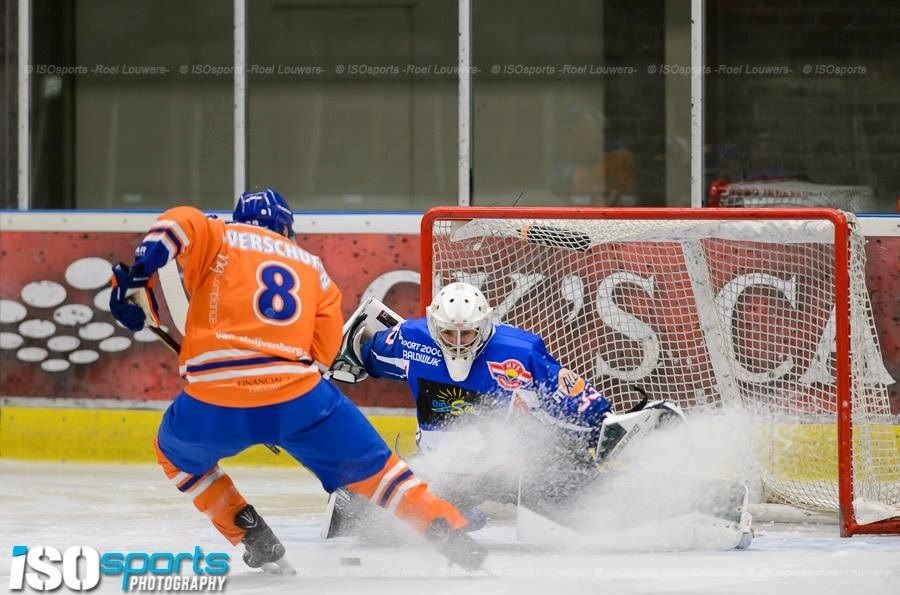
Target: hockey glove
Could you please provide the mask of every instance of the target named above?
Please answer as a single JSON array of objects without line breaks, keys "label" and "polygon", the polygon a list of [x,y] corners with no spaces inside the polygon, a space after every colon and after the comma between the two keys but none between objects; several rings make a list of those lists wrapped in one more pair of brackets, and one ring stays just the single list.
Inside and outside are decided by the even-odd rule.
[{"label": "hockey glove", "polygon": [[335,361],[330,370],[330,377],[334,380],[346,383],[354,384],[366,379],[368,375],[364,367],[352,363],[346,359],[339,359]]},{"label": "hockey glove", "polygon": [[673,402],[664,400],[648,401],[644,399],[638,406],[623,414],[611,413],[605,417],[602,423],[594,458],[599,462],[613,459],[622,450],[636,438],[641,439],[654,429],[672,423],[683,422],[685,418],[681,408]]},{"label": "hockey glove", "polygon": [[363,334],[366,327],[365,323],[366,317],[360,316],[350,323],[350,327],[344,335],[340,349],[330,370],[332,380],[353,384],[368,378],[368,374],[359,356]]},{"label": "hockey glove", "polygon": [[137,332],[144,328],[148,315],[150,319],[149,325],[159,326],[158,303],[150,286],[150,279],[149,275],[142,274],[138,267],[129,269],[123,262],[113,266],[113,285],[110,297],[110,311],[113,317],[121,324],[133,332]]}]

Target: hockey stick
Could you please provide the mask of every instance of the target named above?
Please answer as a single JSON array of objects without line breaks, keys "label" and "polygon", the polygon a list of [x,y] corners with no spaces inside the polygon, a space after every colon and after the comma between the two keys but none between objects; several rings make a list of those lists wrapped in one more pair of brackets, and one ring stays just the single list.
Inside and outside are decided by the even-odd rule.
[{"label": "hockey stick", "polygon": [[591,248],[591,239],[588,234],[581,232],[563,229],[547,225],[526,224],[522,226],[521,233],[526,242],[548,247],[563,248],[580,252],[585,252]]},{"label": "hockey stick", "polygon": [[[168,332],[157,326],[151,325],[147,325],[147,328],[163,342],[163,344],[176,354],[180,354],[181,346]],[[276,445],[266,444],[264,446],[276,455],[280,454],[281,451]]]},{"label": "hockey stick", "polygon": [[[159,284],[168,307],[173,322],[180,332],[184,335],[188,305],[188,301],[176,262],[172,260],[158,271]],[[160,327],[148,325],[149,329],[169,348],[176,354],[180,354],[181,346],[175,339]],[[281,452],[277,446],[268,444],[263,445],[277,455]]]},{"label": "hockey stick", "polygon": [[180,353],[180,344],[170,335],[159,327],[153,326],[146,327],[155,335],[171,350],[177,354]]},{"label": "hockey stick", "polygon": [[180,272],[174,259],[157,271],[158,283],[176,329],[183,335],[185,334],[186,317],[189,304],[185,289],[181,281]]},{"label": "hockey stick", "polygon": [[471,239],[483,239],[490,236],[509,237],[516,237],[529,243],[546,247],[561,248],[580,252],[584,252],[590,249],[592,245],[591,237],[585,232],[557,227],[550,224],[500,220],[490,227],[482,220],[476,219],[467,222],[451,232],[450,240],[454,242]]}]

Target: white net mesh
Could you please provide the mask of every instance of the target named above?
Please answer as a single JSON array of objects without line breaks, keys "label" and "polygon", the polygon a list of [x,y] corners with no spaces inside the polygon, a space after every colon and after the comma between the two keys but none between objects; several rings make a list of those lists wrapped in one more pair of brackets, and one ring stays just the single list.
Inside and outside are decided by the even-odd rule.
[{"label": "white net mesh", "polygon": [[[574,220],[474,219],[434,221],[432,247],[433,292],[451,281],[467,281],[481,287],[500,321],[538,333],[561,363],[590,379],[621,409],[633,405],[631,385],[640,384],[652,397],[672,399],[688,410],[710,410],[724,403],[739,404],[759,426],[759,465],[768,497],[803,507],[830,510],[838,507],[835,361],[834,230],[830,220]],[[864,280],[864,239],[851,229],[851,317],[854,424],[853,468],[856,498],[900,515],[900,436],[890,414],[886,385],[892,382],[882,364]]]},{"label": "white net mesh", "polygon": [[718,189],[718,204],[711,206],[732,207],[780,207],[784,206],[807,207],[821,207],[834,208],[856,213],[873,212],[878,210],[874,190],[868,186],[828,185],[796,180],[762,180],[725,183],[714,182],[713,187]]}]

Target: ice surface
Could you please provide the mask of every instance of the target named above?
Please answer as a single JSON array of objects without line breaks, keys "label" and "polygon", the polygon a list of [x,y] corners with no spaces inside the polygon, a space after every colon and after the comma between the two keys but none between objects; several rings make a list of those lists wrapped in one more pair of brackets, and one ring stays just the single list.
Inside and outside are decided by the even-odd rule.
[{"label": "ice surface", "polygon": [[[749,551],[609,554],[579,550],[562,552],[540,549],[515,542],[515,530],[507,521],[474,534],[492,548],[485,572],[471,575],[447,565],[442,558],[421,544],[399,547],[377,546],[346,538],[322,542],[317,534],[326,499],[317,482],[303,470],[227,468],[245,497],[258,508],[286,544],[290,559],[299,572],[297,577],[262,576],[242,565],[239,549],[230,547],[183,495],[172,486],[155,466],[48,464],[0,461],[0,586],[7,588],[12,545],[51,545],[60,549],[83,544],[105,551],[191,551],[196,544],[206,551],[229,551],[233,555],[226,593],[295,593],[396,595],[510,593],[521,595],[556,593],[605,593],[623,595],[636,593],[725,594],[793,594],[864,593],[871,595],[900,593],[900,537],[864,536],[841,540],[835,526],[776,525],[756,527],[760,532]],[[117,581],[106,578],[96,593],[121,593]],[[342,557],[360,557],[361,566],[341,566]]]}]

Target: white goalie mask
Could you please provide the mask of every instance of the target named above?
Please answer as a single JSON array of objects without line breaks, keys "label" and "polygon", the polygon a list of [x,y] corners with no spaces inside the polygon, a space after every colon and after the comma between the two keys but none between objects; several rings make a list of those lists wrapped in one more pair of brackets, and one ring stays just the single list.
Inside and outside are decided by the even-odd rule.
[{"label": "white goalie mask", "polygon": [[468,375],[472,364],[479,351],[493,334],[494,326],[491,320],[492,310],[483,294],[475,287],[467,283],[457,282],[448,285],[438,292],[426,310],[429,333],[443,352],[450,376],[455,381],[463,381]]}]

